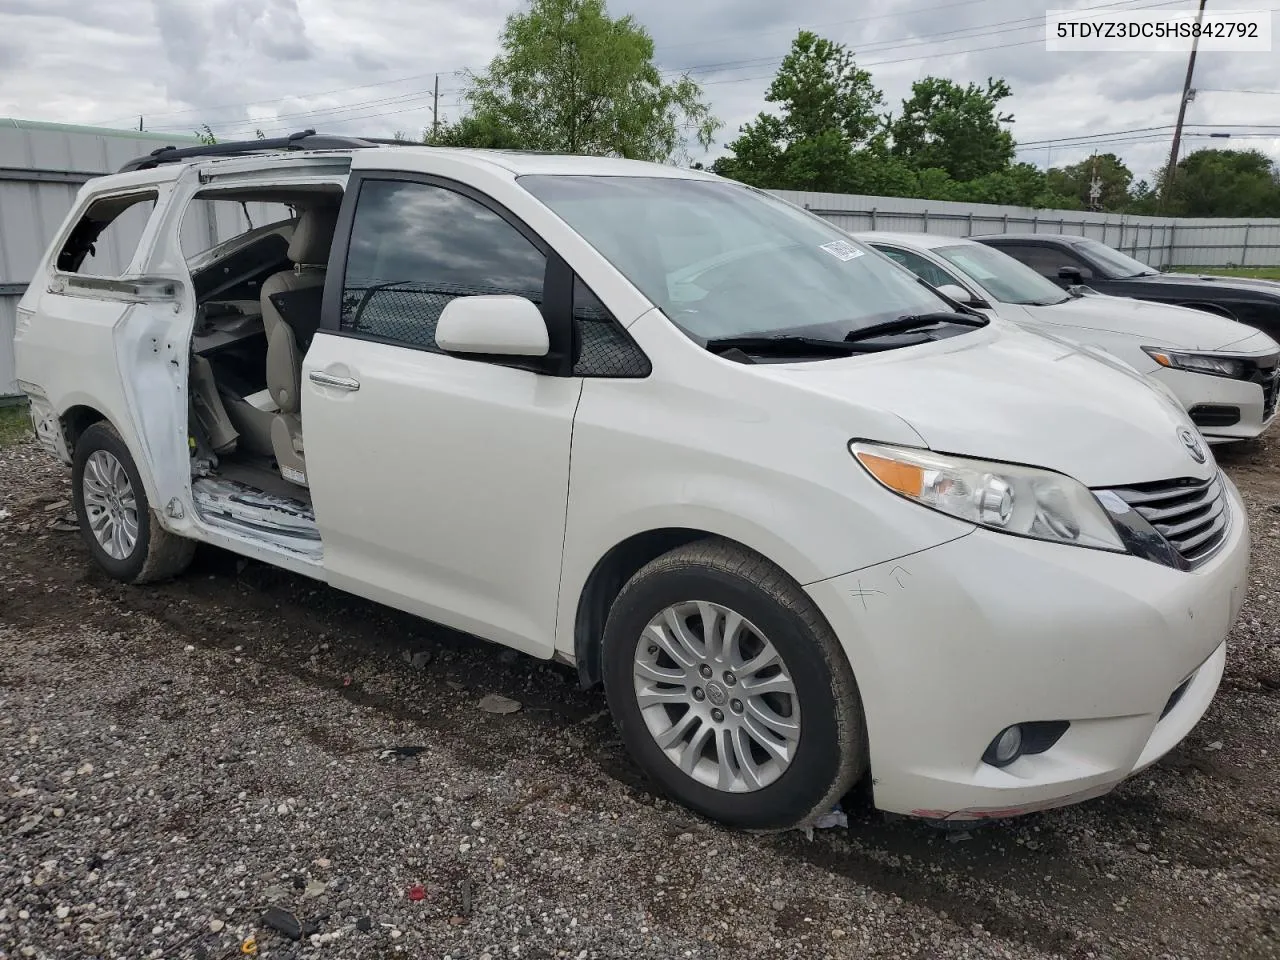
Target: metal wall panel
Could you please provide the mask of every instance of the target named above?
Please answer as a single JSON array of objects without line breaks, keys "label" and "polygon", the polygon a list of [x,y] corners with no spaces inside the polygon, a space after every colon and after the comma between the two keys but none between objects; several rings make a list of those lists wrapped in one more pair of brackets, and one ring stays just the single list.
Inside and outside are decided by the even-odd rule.
[{"label": "metal wall panel", "polygon": [[807,208],[849,231],[880,230],[959,236],[987,233],[1024,232],[1081,235],[1102,241],[1154,266],[1280,266],[1280,219],[1263,219],[1232,221],[1216,219],[1181,219],[1074,211],[1062,211],[914,199],[874,197],[794,191],[773,191],[776,195]]}]

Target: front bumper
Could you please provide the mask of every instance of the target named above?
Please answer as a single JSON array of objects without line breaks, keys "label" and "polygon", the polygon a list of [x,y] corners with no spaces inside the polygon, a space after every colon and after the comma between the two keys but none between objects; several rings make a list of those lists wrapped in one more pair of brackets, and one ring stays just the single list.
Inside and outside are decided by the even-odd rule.
[{"label": "front bumper", "polygon": [[1213,443],[1253,439],[1265,432],[1275,420],[1277,409],[1276,387],[1252,380],[1239,380],[1182,370],[1159,367],[1148,375],[1159,380],[1171,389],[1206,439]]},{"label": "front bumper", "polygon": [[[917,554],[806,587],[841,639],[857,678],[866,717],[874,802],[885,811],[938,819],[971,820],[1010,816],[1084,800],[1108,792],[1125,777],[1158,759],[1185,737],[1209,707],[1223,673],[1226,636],[1242,602],[1247,580],[1249,537],[1246,511],[1233,484],[1225,481],[1235,520],[1221,551],[1199,569],[1186,573],[1133,557],[1024,539],[983,530]],[[1002,769],[980,760],[992,738],[1011,723],[1069,720],[1064,736],[1044,753],[1024,756]],[[1190,678],[1169,711],[1170,696]]]}]

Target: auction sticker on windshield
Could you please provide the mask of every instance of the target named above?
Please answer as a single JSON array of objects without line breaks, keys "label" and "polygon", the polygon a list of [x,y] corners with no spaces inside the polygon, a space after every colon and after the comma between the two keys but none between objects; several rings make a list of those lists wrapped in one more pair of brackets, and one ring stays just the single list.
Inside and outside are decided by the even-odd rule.
[{"label": "auction sticker on windshield", "polygon": [[841,240],[837,240],[821,245],[822,249],[838,259],[842,261],[848,261],[861,256],[865,253],[849,242]]}]

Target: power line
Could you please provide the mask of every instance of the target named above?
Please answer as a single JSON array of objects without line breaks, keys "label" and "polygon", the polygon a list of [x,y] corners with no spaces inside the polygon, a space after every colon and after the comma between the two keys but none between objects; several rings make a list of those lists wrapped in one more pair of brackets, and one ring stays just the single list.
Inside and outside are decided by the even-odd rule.
[{"label": "power line", "polygon": [[[1016,32],[1043,28],[1044,16],[998,21],[929,34],[890,38],[854,45],[859,56],[864,53],[904,47],[916,47]],[[666,68],[661,71],[666,74],[699,73],[742,67],[780,64],[788,54],[704,64],[680,68]],[[1143,0],[1113,0],[1078,9],[1086,11],[1126,6]],[[1182,0],[1159,0],[1161,1],[1132,9],[1136,11],[1179,5]],[[927,58],[914,57],[900,60],[879,61],[880,64],[906,62]],[[1019,43],[978,49],[998,49],[1004,46],[1026,45]],[[878,62],[859,62],[859,66],[873,66]],[[712,82],[737,82],[731,79],[727,81],[707,81]],[[757,79],[752,77],[741,80]]]},{"label": "power line", "polygon": [[[814,31],[831,27],[891,18],[989,2],[989,0],[958,0],[958,2],[946,3],[928,7],[914,8],[888,13],[793,27],[780,27],[722,35],[708,39],[714,41],[802,30]],[[689,41],[673,44],[663,44],[655,49],[665,50],[698,45],[709,42],[707,37],[696,41]]]},{"label": "power line", "polygon": [[1280,90],[1267,90],[1233,89],[1203,88],[1197,88],[1197,94],[1210,93],[1252,94],[1257,95],[1280,95]]},{"label": "power line", "polygon": [[[1121,136],[1147,132],[1168,131],[1173,128],[1173,124],[1160,125],[1122,130],[1079,135],[1020,142],[1018,146],[1046,146],[1067,143],[1071,141],[1087,141],[1094,138]],[[1189,129],[1231,129],[1250,128],[1251,132],[1280,131],[1280,125],[1239,123],[1235,124],[1192,123],[1185,126]]]},{"label": "power line", "polygon": [[181,110],[164,112],[148,112],[147,116],[163,117],[176,116],[242,107],[249,107],[281,102],[288,99],[305,99],[323,96],[329,96],[352,91],[412,81],[433,76],[437,73],[459,76],[469,68],[458,68],[450,70],[433,71],[429,73],[408,76],[330,90],[291,95],[265,100],[258,100],[210,106],[201,106]]}]

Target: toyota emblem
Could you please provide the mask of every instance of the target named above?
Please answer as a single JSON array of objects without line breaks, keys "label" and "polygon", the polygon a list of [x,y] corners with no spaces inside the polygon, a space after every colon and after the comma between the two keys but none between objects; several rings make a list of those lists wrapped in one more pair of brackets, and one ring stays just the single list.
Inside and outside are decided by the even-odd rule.
[{"label": "toyota emblem", "polygon": [[1193,460],[1199,464],[1204,464],[1207,458],[1200,438],[1191,430],[1185,427],[1180,427],[1178,431],[1179,438]]}]

